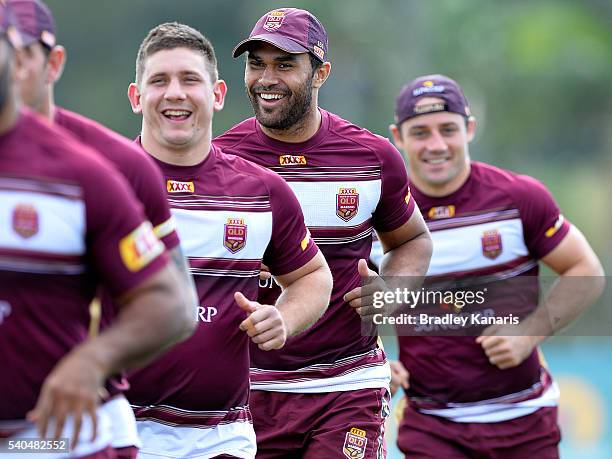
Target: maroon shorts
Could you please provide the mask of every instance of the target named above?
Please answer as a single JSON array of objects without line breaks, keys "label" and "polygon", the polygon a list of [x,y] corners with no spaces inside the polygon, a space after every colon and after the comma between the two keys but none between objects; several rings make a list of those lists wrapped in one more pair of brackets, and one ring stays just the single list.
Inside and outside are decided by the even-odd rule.
[{"label": "maroon shorts", "polygon": [[116,459],[117,457],[115,451],[112,447],[109,446],[103,450],[98,452],[83,456],[79,456],[78,459]]},{"label": "maroon shorts", "polygon": [[542,408],[530,415],[506,421],[494,423],[458,423],[436,416],[423,414],[416,411],[407,404],[400,424],[397,443],[400,450],[410,459],[522,459],[526,458],[549,459],[559,459],[558,445],[561,437],[557,421],[557,407]]},{"label": "maroon shorts", "polygon": [[378,459],[386,457],[386,447],[384,443],[384,422],[389,413],[389,397],[387,389],[361,389],[352,391],[310,394],[257,391],[251,391],[250,405],[257,439],[257,459],[279,458],[328,459],[349,457],[367,459]]},{"label": "maroon shorts", "polygon": [[139,449],[134,446],[130,446],[128,447],[117,448],[113,449],[115,450],[116,459],[136,459]]}]

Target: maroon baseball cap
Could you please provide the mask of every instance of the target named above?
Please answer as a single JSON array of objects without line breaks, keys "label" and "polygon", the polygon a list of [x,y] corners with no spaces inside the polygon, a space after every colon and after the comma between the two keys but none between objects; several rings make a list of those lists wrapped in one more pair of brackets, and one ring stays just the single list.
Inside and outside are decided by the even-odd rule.
[{"label": "maroon baseball cap", "polygon": [[22,38],[24,47],[38,41],[50,49],[56,44],[54,19],[48,7],[42,2],[38,0],[7,0],[16,18],[16,26]]},{"label": "maroon baseball cap", "polygon": [[9,43],[15,48],[20,48],[22,45],[22,41],[16,27],[16,18],[13,10],[4,0],[0,0],[0,37],[6,37]]},{"label": "maroon baseball cap", "polygon": [[[411,118],[430,113],[444,111],[456,113],[468,118],[471,115],[467,100],[461,88],[457,82],[444,75],[435,74],[420,77],[413,80],[404,86],[396,100],[395,120],[398,125]],[[417,106],[418,101],[426,97],[441,98],[444,102],[428,104]]]},{"label": "maroon baseball cap", "polygon": [[322,62],[325,62],[328,49],[328,40],[326,31],[318,19],[308,11],[296,8],[281,8],[270,11],[260,18],[251,32],[248,38],[240,42],[233,50],[233,57],[235,58],[247,51],[251,43],[257,41],[269,43],[286,52],[294,54],[303,53],[310,53]]}]

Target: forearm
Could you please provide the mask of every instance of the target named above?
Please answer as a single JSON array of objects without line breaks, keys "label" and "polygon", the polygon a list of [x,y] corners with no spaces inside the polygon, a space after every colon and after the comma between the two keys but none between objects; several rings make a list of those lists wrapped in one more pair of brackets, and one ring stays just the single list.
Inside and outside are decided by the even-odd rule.
[{"label": "forearm", "polygon": [[329,303],[332,287],[332,280],[330,271],[326,264],[296,280],[284,288],[275,305],[281,314],[287,328],[287,335],[292,336],[305,330],[315,323],[324,313]]},{"label": "forearm", "polygon": [[428,232],[424,232],[416,237],[389,251],[384,256],[380,268],[380,275],[384,277],[393,278],[397,281],[401,280],[402,288],[413,289],[417,289],[421,286],[424,277],[428,269],[432,251],[432,242]]},{"label": "forearm", "polygon": [[601,266],[591,265],[593,266],[576,266],[566,272],[555,281],[540,304],[532,314],[525,318],[521,325],[522,332],[528,336],[533,336],[535,344],[538,344],[548,336],[552,335],[569,325],[576,319],[592,304],[601,296],[605,285],[605,280]]}]

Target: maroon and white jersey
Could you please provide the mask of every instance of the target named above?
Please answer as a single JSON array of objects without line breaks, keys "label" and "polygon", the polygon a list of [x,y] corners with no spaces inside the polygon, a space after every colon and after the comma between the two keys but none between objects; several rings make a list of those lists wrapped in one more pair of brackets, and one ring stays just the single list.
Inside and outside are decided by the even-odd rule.
[{"label": "maroon and white jersey", "polygon": [[[539,302],[538,260],[545,256],[559,244],[569,231],[569,224],[562,216],[552,196],[541,183],[530,177],[517,174],[478,162],[472,162],[470,176],[460,189],[448,196],[436,198],[424,195],[413,185],[412,193],[425,218],[433,240],[433,252],[428,273],[428,281],[444,278],[464,279],[480,276],[505,282],[520,282],[510,295],[488,297],[484,305],[487,309],[526,313],[533,311]],[[422,412],[446,417],[459,422],[497,422],[529,414],[541,407],[555,405],[558,389],[541,363],[536,349],[520,366],[502,370],[490,364],[482,348],[472,336],[399,336],[400,359],[410,373],[410,387],[407,392],[411,403]]]},{"label": "maroon and white jersey", "polygon": [[[327,260],[333,276],[334,285],[328,310],[315,325],[303,333],[290,339],[282,350],[265,353],[252,345],[251,385],[253,389],[304,392],[326,392],[366,388],[387,387],[390,375],[385,355],[377,345],[377,336],[362,336],[360,316],[343,300],[343,295],[359,285],[361,280],[357,270],[358,260],[369,257],[373,229],[385,232],[395,230],[409,220],[415,206],[410,196],[404,164],[400,154],[388,141],[321,109],[322,123],[316,135],[304,143],[285,143],[270,138],[263,133],[255,118],[247,119],[213,141],[226,151],[261,165],[277,173],[287,182],[298,198],[309,230]],[[263,302],[270,302],[279,295],[280,289],[271,283],[260,294]]]},{"label": "maroon and white jersey", "polygon": [[114,165],[125,178],[139,200],[143,204],[145,215],[152,224],[156,235],[160,238],[169,251],[179,245],[179,240],[176,231],[176,225],[171,215],[164,191],[164,182],[160,171],[152,159],[130,140],[92,120],[63,108],[56,107],[54,120],[56,124],[61,126],[77,137],[79,141],[93,148]]},{"label": "maroon and white jersey", "polygon": [[234,293],[240,291],[248,298],[257,299],[260,269],[262,260],[275,275],[287,274],[303,266],[319,251],[307,232],[299,203],[287,185],[275,174],[235,156],[226,155],[214,145],[203,162],[194,166],[177,166],[157,161],[166,179],[167,195],[185,254],[188,258],[200,300],[198,328],[193,336],[175,347],[151,365],[130,376],[131,390],[127,393],[138,420],[154,420],[169,425],[188,424],[192,427],[209,427],[247,421],[251,418],[247,406],[249,390],[249,337],[238,328],[246,315],[234,301]]},{"label": "maroon and white jersey", "polygon": [[0,137],[0,358],[4,372],[0,380],[0,420],[21,419],[33,408],[45,377],[62,357],[87,337],[89,318],[89,305],[100,282],[115,296],[126,293],[164,266],[168,261],[163,245],[155,236],[138,203],[122,177],[98,155],[60,129],[24,110],[13,129]]}]

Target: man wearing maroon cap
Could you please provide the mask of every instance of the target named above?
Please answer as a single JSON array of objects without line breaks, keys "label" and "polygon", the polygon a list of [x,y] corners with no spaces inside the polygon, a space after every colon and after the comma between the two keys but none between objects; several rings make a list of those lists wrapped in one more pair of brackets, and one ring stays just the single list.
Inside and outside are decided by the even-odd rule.
[{"label": "man wearing maroon cap", "polygon": [[[120,175],[105,161],[83,144],[20,106],[16,83],[17,74],[24,70],[15,61],[6,37],[16,24],[7,22],[9,6],[0,5],[0,226],[0,358],[4,366],[0,382],[0,448],[3,452],[48,453],[48,457],[60,457],[102,459],[116,457],[109,445],[111,438],[111,422],[99,404],[105,393],[104,380],[124,369],[144,364],[172,344],[188,336],[195,326],[195,310],[181,290],[177,270],[169,261],[163,245],[156,237],[139,204]],[[87,338],[89,315],[88,307],[99,284],[103,285],[122,310],[112,325],[94,338]]]},{"label": "man wearing maroon cap", "polygon": [[[342,457],[376,458],[385,456],[384,422],[389,410],[388,400],[389,366],[374,330],[366,325],[362,334],[362,315],[366,321],[372,310],[362,300],[361,279],[370,276],[366,261],[370,253],[372,232],[377,231],[386,253],[381,269],[382,274],[398,276],[419,276],[425,274],[431,252],[431,243],[425,224],[410,194],[401,155],[389,142],[318,107],[318,92],[330,74],[327,33],[318,19],[307,11],[294,8],[281,8],[267,13],[257,22],[249,37],[235,46],[234,57],[246,52],[245,83],[255,116],[239,124],[213,142],[229,152],[269,168],[285,179],[300,201],[310,232],[326,257],[334,278],[334,288],[327,312],[311,329],[289,340],[284,349],[271,353],[264,353],[253,346],[251,350],[251,401],[258,444],[258,458],[284,457],[325,458]],[[260,291],[260,298],[275,298],[281,291],[272,281]]]},{"label": "man wearing maroon cap", "polygon": [[[403,88],[397,99],[395,123],[390,128],[395,143],[405,154],[409,166],[412,195],[424,213],[434,244],[427,280],[451,278],[464,284],[484,278],[502,280],[504,286],[516,286],[510,295],[495,295],[490,283],[485,310],[464,310],[469,313],[500,311],[504,307],[511,312],[523,311],[525,316],[519,325],[465,328],[466,336],[402,336],[398,327],[399,362],[393,362],[393,386],[403,386],[408,397],[398,435],[398,447],[410,458],[557,458],[560,436],[557,420],[558,389],[539,356],[537,346],[544,338],[570,323],[580,311],[599,296],[603,287],[603,271],[598,259],[580,231],[564,219],[549,191],[533,178],[470,160],[468,145],[474,137],[476,125],[463,92],[455,81],[443,75],[428,75],[413,80]],[[561,276],[544,301],[546,308],[538,305],[538,260]]]},{"label": "man wearing maroon cap", "polygon": [[[175,222],[171,215],[165,194],[163,179],[158,168],[150,158],[130,141],[94,121],[55,105],[54,96],[54,85],[60,79],[66,59],[66,50],[56,43],[55,24],[51,11],[41,0],[7,0],[15,15],[17,26],[24,44],[23,77],[20,83],[22,100],[31,108],[52,122],[65,128],[80,141],[92,147],[117,167],[127,180],[142,204],[148,219],[153,224],[155,233],[165,244],[183,277],[183,288],[192,295],[193,303],[197,302],[193,283],[180,248]],[[108,389],[112,398],[103,406],[113,419],[113,444],[120,459],[134,457],[139,443],[133,414],[122,392],[128,386],[124,378],[111,380]],[[99,295],[102,300],[101,323],[102,328],[111,321],[116,311],[107,294],[100,291]]]}]

